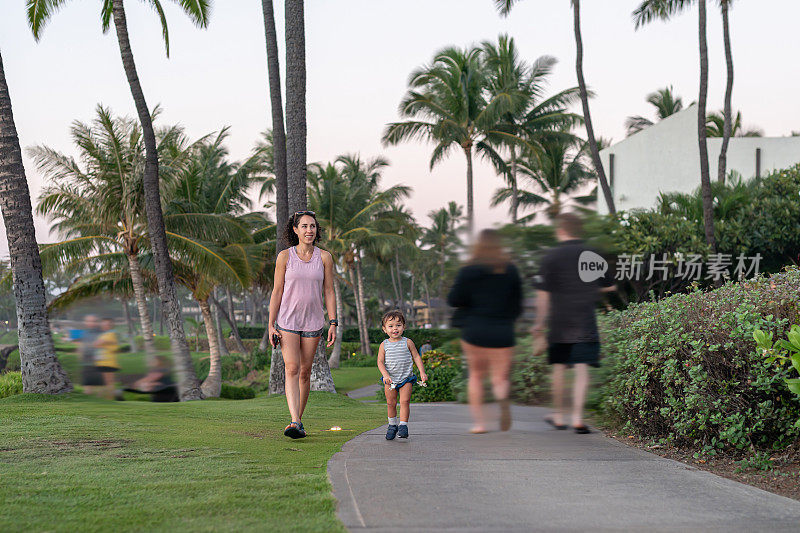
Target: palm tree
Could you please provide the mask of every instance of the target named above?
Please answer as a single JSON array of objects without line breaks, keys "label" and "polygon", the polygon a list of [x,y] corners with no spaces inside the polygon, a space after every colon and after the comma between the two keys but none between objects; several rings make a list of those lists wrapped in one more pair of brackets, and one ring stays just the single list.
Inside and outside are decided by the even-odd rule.
[{"label": "palm tree", "polygon": [[[707,137],[712,138],[724,138],[725,130],[726,129],[724,112],[712,112],[707,115],[706,124]],[[763,136],[763,131],[758,128],[753,127],[744,129],[743,125],[741,112],[737,111],[730,127],[730,135],[736,137],[759,137]]]},{"label": "palm tree", "polygon": [[[530,182],[535,185],[539,192],[524,190],[521,194],[522,205],[529,208],[544,206],[546,213],[551,219],[562,212],[566,203],[571,200],[581,206],[596,200],[596,195],[592,194],[580,196],[574,196],[595,176],[584,163],[588,150],[586,142],[576,147],[576,142],[564,142],[560,140],[552,140],[545,143],[542,151],[525,151],[519,165],[520,173]],[[492,200],[493,207],[508,200],[510,192],[509,188],[501,188],[496,191]],[[535,212],[519,220],[524,223],[528,222],[536,216]]]},{"label": "palm tree", "polygon": [[[424,228],[421,241],[423,245],[428,245],[437,252],[439,273],[438,280],[438,295],[440,302],[444,302],[445,268],[449,259],[457,258],[457,253],[462,244],[460,235],[463,231],[463,208],[451,200],[447,206],[430,212],[428,216],[431,221],[430,227]],[[428,309],[433,309],[432,303],[428,294]],[[437,321],[441,323],[443,317],[437,314]]]},{"label": "palm tree", "polygon": [[[647,95],[646,101],[651,104],[656,108],[656,116],[658,120],[662,120],[669,116],[683,109],[682,97],[674,95],[672,86],[668,86],[651,93]],[[651,120],[639,115],[628,117],[625,124],[628,136],[638,132],[654,124]]]},{"label": "palm tree", "polygon": [[[723,34],[723,40],[726,62],[726,86],[723,115],[722,136],[723,140],[719,157],[718,172],[718,182],[725,182],[727,150],[730,138],[733,133],[733,117],[731,104],[734,76],[734,71],[730,36],[729,15],[729,10],[732,0],[718,0],[722,18]],[[637,27],[658,18],[667,20],[684,9],[688,9],[694,0],[644,0],[633,14]],[[703,5],[699,6],[701,21],[701,71],[703,62],[702,51],[705,41],[705,0],[701,0]]]},{"label": "palm tree", "polygon": [[[146,154],[143,182],[149,236],[154,253],[156,275],[164,313],[168,321],[174,361],[176,365],[181,400],[201,399],[202,395],[196,378],[190,353],[184,330],[184,323],[177,295],[168,249],[159,188],[159,168],[156,137],[150,114],[139,79],[130,43],[123,0],[105,0],[101,9],[101,19],[104,33],[108,31],[113,20],[123,64],[142,129]],[[43,28],[65,0],[28,0],[28,21],[35,39],[39,40]],[[175,1],[197,26],[206,27],[208,22],[209,0],[177,0]],[[167,54],[169,54],[169,40],[166,20],[160,0],[148,0],[160,15]]]},{"label": "palm tree", "polygon": [[579,98],[579,88],[566,89],[548,98],[544,98],[546,82],[557,62],[555,58],[541,55],[531,66],[519,59],[513,38],[501,35],[497,44],[487,41],[482,44],[485,61],[489,74],[489,94],[500,99],[504,96],[514,103],[513,109],[501,116],[498,128],[513,135],[512,139],[501,139],[501,143],[509,151],[509,159],[497,168],[498,172],[505,176],[511,190],[510,209],[513,224],[518,220],[517,170],[516,165],[520,138],[536,148],[542,140],[582,122],[582,116],[567,112],[567,107]]},{"label": "palm tree", "polygon": [[306,121],[306,75],[305,50],[304,0],[286,0],[285,5],[286,67],[286,152],[288,191],[288,205],[290,213],[306,209],[307,205],[306,176],[307,172],[306,151],[307,128]]},{"label": "palm tree", "polygon": [[[586,86],[583,71],[583,48],[580,24],[580,0],[571,0],[573,11],[573,22],[576,47],[576,71],[582,104],[584,121],[586,129],[591,157],[610,215],[616,213],[613,197],[599,154],[599,150],[590,115],[589,100],[590,93]],[[501,15],[506,16],[518,0],[493,0]]]},{"label": "palm tree", "polygon": [[[362,264],[364,252],[381,249],[386,250],[403,242],[403,238],[398,235],[397,226],[389,228],[385,226],[392,216],[392,204],[409,196],[410,190],[407,186],[394,186],[382,191],[379,187],[382,169],[389,164],[384,158],[376,158],[364,161],[358,155],[343,155],[325,166],[314,165],[311,170],[309,182],[309,204],[325,227],[324,246],[338,259],[337,270],[341,269],[348,273],[355,298],[362,353],[371,355],[367,325]],[[337,300],[337,313],[341,312],[341,293]],[[340,291],[338,278],[335,283],[336,289]],[[334,365],[337,361],[333,353],[331,359]]]},{"label": "palm tree", "polygon": [[[98,105],[93,125],[89,125],[76,121],[71,128],[71,135],[83,165],[74,159],[46,146],[39,146],[28,150],[41,173],[50,178],[50,183],[39,196],[37,212],[54,222],[53,227],[64,240],[44,247],[42,253],[45,265],[75,273],[97,259],[97,254],[123,253],[127,260],[140,321],[146,354],[149,362],[156,356],[153,326],[147,306],[146,294],[139,257],[142,241],[147,238],[142,181],[142,171],[145,159],[140,126],[135,121],[124,118],[114,118],[108,109]],[[168,155],[166,146],[183,142],[181,129],[174,127],[157,131],[158,148],[163,162]]]},{"label": "palm tree", "polygon": [[288,204],[286,135],[284,123],[279,62],[279,56],[273,6],[272,0],[262,0],[262,8],[264,20],[267,56],[272,124],[271,136],[276,193],[276,217],[278,233],[276,241],[276,255],[282,250],[284,245],[283,222],[288,220]]},{"label": "palm tree", "polygon": [[480,48],[463,49],[448,47],[436,54],[431,64],[424,66],[412,73],[409,82],[409,90],[400,105],[399,115],[410,120],[388,124],[383,136],[383,144],[394,145],[407,140],[422,139],[436,143],[430,161],[431,170],[456,147],[461,147],[467,162],[467,223],[471,234],[474,224],[473,183],[473,154],[477,153],[500,164],[501,159],[493,147],[500,139],[513,140],[515,136],[497,128],[500,117],[516,109],[516,99],[506,95],[488,96],[488,73],[481,59],[482,52]]},{"label": "palm tree", "polygon": [[41,261],[36,240],[29,191],[23,165],[21,151],[14,121],[11,100],[0,54],[0,206],[7,233],[18,324],[20,360],[24,392],[53,394],[72,391],[70,380],[57,359],[48,321]]}]

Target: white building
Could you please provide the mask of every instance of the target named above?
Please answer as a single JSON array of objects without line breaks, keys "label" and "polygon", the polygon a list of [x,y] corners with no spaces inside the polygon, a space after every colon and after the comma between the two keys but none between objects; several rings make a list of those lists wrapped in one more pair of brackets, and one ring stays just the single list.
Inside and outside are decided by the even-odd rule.
[{"label": "white building", "polygon": [[[601,151],[600,156],[611,187],[617,210],[654,207],[660,192],[692,192],[700,186],[700,170],[697,127],[697,107],[693,105]],[[746,179],[763,175],[774,169],[786,168],[800,161],[800,137],[731,137],[727,154],[727,169],[737,171]],[[718,160],[722,142],[722,138],[709,138],[708,145],[710,175],[712,182],[717,179]],[[598,212],[604,215],[608,212],[601,189],[598,185]]]}]

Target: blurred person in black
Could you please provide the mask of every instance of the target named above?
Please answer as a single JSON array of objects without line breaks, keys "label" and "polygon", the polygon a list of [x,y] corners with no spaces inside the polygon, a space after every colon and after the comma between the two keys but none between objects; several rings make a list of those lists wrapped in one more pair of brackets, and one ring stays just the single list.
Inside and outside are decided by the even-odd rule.
[{"label": "blurred person in black", "polygon": [[583,420],[583,410],[589,383],[589,366],[599,367],[600,345],[595,310],[602,293],[615,290],[613,274],[604,259],[581,240],[582,222],[578,216],[570,213],[564,213],[555,217],[555,230],[558,244],[543,257],[534,285],[538,290],[536,320],[532,330],[534,336],[543,336],[547,325],[548,362],[552,365],[552,395],[555,411],[545,420],[558,429],[566,429],[564,402],[564,376],[567,368],[574,367],[573,399],[571,423],[576,433],[583,434],[591,432]]},{"label": "blurred person in black", "polygon": [[473,247],[472,255],[468,263],[460,269],[448,297],[448,304],[457,308],[453,317],[453,325],[462,329],[461,341],[469,372],[468,391],[469,402],[474,422],[471,433],[485,433],[487,429],[482,406],[483,398],[483,381],[488,371],[491,377],[493,394],[501,408],[500,429],[507,432],[511,425],[509,398],[509,375],[515,342],[514,323],[521,313],[522,305],[522,291],[519,273],[502,244],[499,232],[487,228],[480,233]]}]

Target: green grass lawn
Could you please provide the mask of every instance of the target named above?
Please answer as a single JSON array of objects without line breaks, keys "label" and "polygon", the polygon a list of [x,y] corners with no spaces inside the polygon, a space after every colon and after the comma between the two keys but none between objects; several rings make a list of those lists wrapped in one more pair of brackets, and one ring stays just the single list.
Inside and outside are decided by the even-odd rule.
[{"label": "green grass lawn", "polygon": [[348,392],[374,383],[378,383],[380,377],[380,373],[376,367],[348,367],[331,370],[337,392],[344,394]]},{"label": "green grass lawn", "polygon": [[[168,404],[104,401],[76,394],[63,398],[23,395],[0,400],[0,523],[3,531],[343,531],[335,515],[335,500],[331,494],[326,471],[327,460],[350,438],[383,422],[381,408],[327,393],[312,393],[304,421],[310,436],[294,442],[281,435],[288,418],[283,396],[241,401],[209,401]],[[333,426],[343,427],[343,431],[324,431]]]}]

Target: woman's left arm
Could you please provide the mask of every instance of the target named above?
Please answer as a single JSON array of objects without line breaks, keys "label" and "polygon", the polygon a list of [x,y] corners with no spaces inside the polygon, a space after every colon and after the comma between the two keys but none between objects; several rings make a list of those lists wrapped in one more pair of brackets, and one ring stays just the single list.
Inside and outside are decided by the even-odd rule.
[{"label": "woman's left arm", "polygon": [[[324,268],[324,277],[323,288],[326,307],[329,320],[340,319],[336,315],[336,300],[334,284],[335,281],[334,264],[332,256],[328,251],[322,251],[322,257]],[[337,325],[330,324],[328,330],[327,347],[332,346],[336,338],[337,330]]]}]

